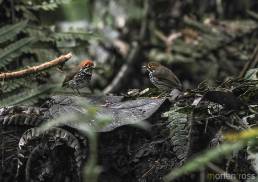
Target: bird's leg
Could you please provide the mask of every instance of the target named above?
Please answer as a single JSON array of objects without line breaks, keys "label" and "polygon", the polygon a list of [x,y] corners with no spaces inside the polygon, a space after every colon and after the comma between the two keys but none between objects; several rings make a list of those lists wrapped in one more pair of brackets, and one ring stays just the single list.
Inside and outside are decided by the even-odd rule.
[{"label": "bird's leg", "polygon": [[75,92],[75,91],[73,87],[71,87],[73,91],[74,94]]},{"label": "bird's leg", "polygon": [[163,91],[156,97],[159,98],[166,96],[167,91],[166,93],[166,91]]},{"label": "bird's leg", "polygon": [[[73,93],[75,94],[75,92],[77,91],[78,94],[80,95],[80,93],[79,91],[78,88],[73,88],[73,87],[70,88],[73,90]],[[75,90],[77,90],[75,91]]]},{"label": "bird's leg", "polygon": [[111,105],[111,101],[110,103],[107,99],[105,102],[105,104],[100,105],[103,107],[109,107]]},{"label": "bird's leg", "polygon": [[79,95],[81,95],[78,88],[76,88],[76,92],[77,91]]},{"label": "bird's leg", "polygon": [[151,98],[155,99],[159,99],[158,98],[169,96],[168,95],[167,91],[163,91],[157,96]]}]

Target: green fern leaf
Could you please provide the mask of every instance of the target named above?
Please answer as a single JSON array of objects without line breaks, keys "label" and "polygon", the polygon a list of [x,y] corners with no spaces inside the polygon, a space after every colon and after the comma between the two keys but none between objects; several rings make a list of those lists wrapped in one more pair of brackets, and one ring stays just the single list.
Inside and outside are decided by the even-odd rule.
[{"label": "green fern leaf", "polygon": [[30,105],[35,103],[39,101],[37,100],[40,99],[45,98],[49,96],[48,94],[57,86],[53,85],[48,86],[44,85],[45,86],[41,86],[36,89],[32,89],[30,90],[26,89],[18,94],[16,94],[12,96],[5,98],[7,99],[2,99],[0,102],[0,106],[8,106],[20,104],[25,105]]},{"label": "green fern leaf", "polygon": [[33,4],[32,9],[37,10],[52,11],[59,7],[62,4],[66,4],[70,2],[70,0],[51,0],[50,2],[44,1],[43,0],[42,4],[34,5]]},{"label": "green fern leaf", "polygon": [[14,58],[19,57],[26,48],[34,42],[34,39],[32,38],[25,38],[9,45],[1,51],[0,56],[0,68],[1,68],[5,66],[11,62]]},{"label": "green fern leaf", "polygon": [[36,27],[29,26],[31,27],[26,28],[23,32],[27,34],[29,34],[29,36],[33,37],[39,41],[45,42],[49,42],[54,43],[55,41],[49,34],[52,32],[49,30],[47,30],[41,27],[40,28]]},{"label": "green fern leaf", "polygon": [[83,41],[89,41],[91,38],[91,40],[95,38],[95,39],[99,39],[101,38],[99,34],[91,32],[62,32],[60,33],[56,33],[53,35],[55,39],[60,40],[72,40],[77,39]]},{"label": "green fern leaf", "polygon": [[27,23],[27,21],[22,21],[22,22],[12,25],[8,25],[1,28],[0,29],[0,43],[2,43],[8,40],[13,40],[18,33],[23,29],[26,27]]},{"label": "green fern leaf", "polygon": [[24,78],[20,78],[18,79],[5,81],[2,83],[1,84],[1,90],[5,93],[7,93],[19,90],[19,88],[24,87],[32,88],[30,87],[32,86],[31,82],[27,82],[29,81]]}]

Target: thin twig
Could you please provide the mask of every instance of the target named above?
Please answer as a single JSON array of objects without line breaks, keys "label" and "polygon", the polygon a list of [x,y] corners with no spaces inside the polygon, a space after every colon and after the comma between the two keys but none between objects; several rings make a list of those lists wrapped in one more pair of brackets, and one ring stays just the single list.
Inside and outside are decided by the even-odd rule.
[{"label": "thin twig", "polygon": [[110,84],[105,88],[103,92],[106,94],[112,92],[117,91],[122,85],[122,80],[127,77],[131,70],[131,67],[136,59],[139,52],[139,45],[136,43],[132,49],[132,50],[129,55],[127,61],[127,63],[123,65],[116,76]]},{"label": "thin twig", "polygon": [[249,69],[253,68],[257,65],[258,61],[258,45],[257,45],[254,50],[252,56],[249,61],[245,64],[241,72],[240,73],[239,78],[243,78],[246,73]]},{"label": "thin twig", "polygon": [[246,11],[248,12],[246,12],[249,17],[250,15],[250,18],[256,21],[258,21],[258,14],[253,11],[249,10]]},{"label": "thin twig", "polygon": [[69,53],[65,55],[63,55],[55,59],[44,63],[37,66],[33,66],[22,70],[18,71],[3,73],[0,74],[0,79],[6,80],[7,79],[17,78],[26,76],[30,74],[36,73],[40,71],[42,71],[63,63],[70,59],[73,56],[71,55],[73,54]]},{"label": "thin twig", "polygon": [[141,27],[139,34],[139,41],[134,44],[133,43],[133,47],[130,52],[126,61],[126,64],[123,65],[116,76],[109,85],[105,88],[103,92],[106,94],[109,93],[114,92],[120,89],[126,83],[124,80],[129,77],[129,75],[131,72],[133,66],[137,61],[137,59],[141,49],[141,45],[140,44],[144,39],[146,34],[148,22],[149,3],[149,1],[147,0],[145,0],[144,9],[145,18],[144,19],[142,22]]},{"label": "thin twig", "polygon": [[149,175],[152,170],[160,164],[159,161],[155,161],[155,162],[151,167],[151,168],[146,171],[142,176],[142,178],[143,178]]}]

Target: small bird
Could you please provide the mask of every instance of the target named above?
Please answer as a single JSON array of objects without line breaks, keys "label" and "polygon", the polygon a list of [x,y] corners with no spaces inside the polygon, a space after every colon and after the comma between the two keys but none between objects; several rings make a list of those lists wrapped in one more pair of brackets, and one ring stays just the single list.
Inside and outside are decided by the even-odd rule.
[{"label": "small bird", "polygon": [[168,68],[158,63],[151,62],[144,66],[142,67],[148,70],[150,80],[154,86],[155,86],[161,91],[165,93],[165,92],[169,92],[176,88],[177,89],[181,90],[182,89],[182,85],[180,81],[174,73]]},{"label": "small bird", "polygon": [[69,72],[68,73],[65,78],[63,84],[64,87],[69,87],[73,89],[74,90],[75,88],[78,92],[79,94],[79,89],[87,87],[91,86],[90,85],[90,81],[92,76],[92,72],[94,65],[93,61],[89,60],[83,60],[80,64]]}]

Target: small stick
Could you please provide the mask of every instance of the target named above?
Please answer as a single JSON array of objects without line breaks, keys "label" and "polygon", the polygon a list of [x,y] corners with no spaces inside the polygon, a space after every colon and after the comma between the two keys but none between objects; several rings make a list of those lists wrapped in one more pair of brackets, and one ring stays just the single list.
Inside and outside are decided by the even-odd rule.
[{"label": "small stick", "polygon": [[44,63],[37,66],[30,67],[19,71],[10,72],[6,73],[1,73],[0,75],[0,79],[6,80],[7,79],[23,77],[28,75],[31,74],[53,67],[57,65],[65,62],[71,58],[73,54],[69,53],[65,55],[62,55],[59,57],[55,59]]},{"label": "small stick", "polygon": [[241,72],[240,73],[239,78],[243,78],[248,70],[255,67],[257,65],[258,59],[258,46],[256,46],[252,54],[252,56],[249,61],[245,64]]},{"label": "small stick", "polygon": [[144,39],[146,35],[148,22],[148,16],[150,8],[149,5],[149,1],[146,0],[144,6],[144,12],[145,16],[143,21],[141,22],[141,26],[139,34],[139,41],[132,45],[133,46],[132,49],[129,54],[125,64],[122,66],[116,76],[108,86],[103,90],[104,94],[109,94],[107,93],[115,92],[122,88],[126,82],[124,80],[128,77],[130,76],[132,69],[133,65],[139,60],[137,59],[141,49],[142,45],[139,45],[139,43],[143,42]]}]

